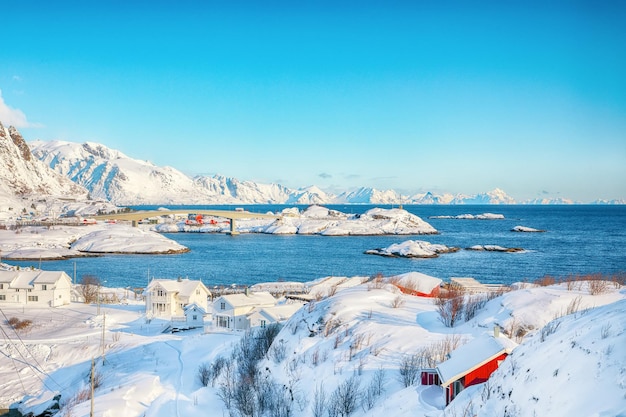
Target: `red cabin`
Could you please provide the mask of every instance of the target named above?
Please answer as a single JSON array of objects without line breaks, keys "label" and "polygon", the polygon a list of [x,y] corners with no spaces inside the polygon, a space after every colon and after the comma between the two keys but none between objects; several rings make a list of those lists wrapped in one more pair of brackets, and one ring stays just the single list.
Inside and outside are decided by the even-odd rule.
[{"label": "red cabin", "polygon": [[446,397],[446,404],[450,403],[464,388],[485,382],[517,345],[516,343],[505,337],[484,336],[475,339],[452,352],[449,359],[438,365],[436,369],[440,380],[440,385],[444,388]]}]

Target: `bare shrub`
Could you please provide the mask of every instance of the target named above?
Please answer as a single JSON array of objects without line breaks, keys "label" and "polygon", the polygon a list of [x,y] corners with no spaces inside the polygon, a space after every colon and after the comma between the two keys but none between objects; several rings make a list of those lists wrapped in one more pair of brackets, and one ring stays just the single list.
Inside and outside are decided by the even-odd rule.
[{"label": "bare shrub", "polygon": [[378,273],[371,279],[368,285],[368,290],[375,289],[381,289],[384,287],[385,283],[383,275],[380,273]]},{"label": "bare shrub", "polygon": [[535,284],[543,287],[553,285],[556,283],[556,279],[554,277],[547,275],[544,276],[534,281]]},{"label": "bare shrub", "polygon": [[99,291],[101,283],[99,279],[95,276],[91,275],[86,275],[82,277],[81,282],[77,289],[79,293],[82,297],[85,304],[98,303]]},{"label": "bare shrub", "polygon": [[360,383],[356,376],[352,376],[339,385],[330,397],[328,414],[332,417],[331,412],[335,416],[342,417],[346,417],[353,413],[356,409],[360,395]]},{"label": "bare shrub", "polygon": [[207,387],[209,384],[211,380],[211,370],[210,366],[206,363],[203,363],[199,365],[198,372],[198,379],[199,379],[202,386]]},{"label": "bare shrub", "polygon": [[272,344],[269,350],[268,354],[277,364],[283,361],[286,357],[287,344],[282,338],[280,340]]},{"label": "bare shrub", "polygon": [[314,366],[318,366],[320,362],[320,353],[318,348],[316,348],[312,353],[310,357],[311,361],[311,364]]},{"label": "bare shrub", "polygon": [[417,382],[420,370],[420,363],[421,357],[417,354],[413,354],[411,355],[406,355],[402,358],[399,370],[400,378],[400,382],[403,382],[404,387],[408,387],[413,385]]},{"label": "bare shrub", "polygon": [[404,306],[405,302],[404,297],[403,299],[402,295],[398,295],[392,300],[391,305],[392,308],[399,308],[403,306]]},{"label": "bare shrub", "polygon": [[336,293],[338,289],[338,285],[332,285],[328,290],[327,296],[330,297],[334,296]]},{"label": "bare shrub", "polygon": [[466,322],[474,318],[479,311],[485,306],[488,300],[487,295],[483,294],[476,294],[467,296],[463,307],[463,315]]},{"label": "bare shrub", "polygon": [[326,410],[327,404],[326,393],[324,389],[323,383],[316,386],[314,393],[313,401],[312,406],[312,411],[313,417],[322,417]]},{"label": "bare shrub", "polygon": [[608,338],[610,334],[611,327],[612,327],[611,323],[607,323],[603,325],[601,329],[601,338],[604,339]]},{"label": "bare shrub", "polygon": [[601,276],[592,276],[587,279],[588,288],[590,295],[599,295],[608,292],[609,286],[609,282]]},{"label": "bare shrub", "polygon": [[556,332],[556,331],[560,325],[560,320],[553,320],[545,325],[541,330],[540,334],[540,338],[541,342],[544,342],[548,336]]},{"label": "bare shrub", "polygon": [[434,300],[438,310],[442,323],[447,327],[453,327],[462,317],[464,309],[465,298],[462,290],[456,287],[451,287],[446,290],[440,291],[438,296]]},{"label": "bare shrub", "polygon": [[581,307],[582,297],[578,296],[573,299],[570,302],[567,307],[566,312],[567,315],[574,314],[580,311]]},{"label": "bare shrub", "polygon": [[418,358],[418,364],[419,368],[433,368],[446,359],[448,354],[463,344],[465,340],[459,335],[447,335],[445,339],[439,340],[419,349],[416,355]]},{"label": "bare shrub", "polygon": [[19,331],[25,330],[27,329],[33,324],[31,320],[27,319],[22,320],[16,317],[12,317],[7,320],[7,324],[11,326],[14,330]]},{"label": "bare shrub", "polygon": [[565,283],[566,288],[568,291],[572,291],[576,289],[580,286],[580,281],[578,276],[570,275],[568,276],[561,281]]}]

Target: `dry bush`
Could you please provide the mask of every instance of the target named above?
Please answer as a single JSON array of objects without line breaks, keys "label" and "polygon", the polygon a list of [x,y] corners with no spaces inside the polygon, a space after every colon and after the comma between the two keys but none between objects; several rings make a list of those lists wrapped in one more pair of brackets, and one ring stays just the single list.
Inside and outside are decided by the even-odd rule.
[{"label": "dry bush", "polygon": [[381,289],[385,286],[385,281],[383,276],[380,272],[379,274],[375,275],[372,279],[368,284],[368,290],[375,289]]},{"label": "dry bush", "polygon": [[548,286],[553,285],[556,283],[556,279],[554,277],[547,275],[544,276],[534,281],[534,284],[544,287]]},{"label": "dry bush", "polygon": [[459,335],[452,334],[454,335],[447,335],[446,338],[432,343],[427,346],[421,348],[416,355],[418,359],[418,366],[421,368],[435,368],[440,363],[447,359],[447,355],[465,343],[465,340]]},{"label": "dry bush", "polygon": [[570,275],[560,281],[565,284],[567,291],[580,290],[581,284],[580,277],[576,275]]},{"label": "dry bush", "polygon": [[332,286],[328,289],[328,293],[327,296],[330,297],[334,296],[336,293],[338,289],[338,285],[340,284],[337,284]]},{"label": "dry bush", "polygon": [[78,292],[82,297],[85,304],[97,303],[101,284],[99,279],[92,275],[84,275],[81,280],[81,284],[78,288]]},{"label": "dry bush", "polygon": [[32,325],[32,321],[28,319],[20,320],[20,319],[16,317],[12,317],[7,320],[7,324],[9,324],[13,329],[18,330],[23,330],[28,328]]},{"label": "dry bush", "polygon": [[393,299],[391,303],[391,307],[394,308],[398,308],[402,307],[405,303],[405,302],[404,298],[400,295],[399,295]]},{"label": "dry bush", "polygon": [[453,327],[462,317],[464,310],[465,300],[464,291],[457,287],[451,286],[446,289],[442,289],[434,300],[438,310],[442,323],[447,327]]},{"label": "dry bush", "polygon": [[587,280],[588,288],[590,295],[599,295],[608,292],[609,288],[609,281],[605,280],[604,276],[590,276]]},{"label": "dry bush", "polygon": [[570,302],[567,307],[566,312],[567,315],[574,314],[581,310],[581,306],[582,298],[581,296],[578,296],[573,299]]}]

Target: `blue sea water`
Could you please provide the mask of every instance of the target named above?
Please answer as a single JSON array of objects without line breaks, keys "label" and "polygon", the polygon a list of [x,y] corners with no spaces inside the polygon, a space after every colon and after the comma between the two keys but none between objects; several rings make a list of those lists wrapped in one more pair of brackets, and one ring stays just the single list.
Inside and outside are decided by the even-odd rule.
[{"label": "blue sea water", "polygon": [[[96,275],[107,287],[145,287],[150,278],[169,278],[185,277],[202,280],[208,287],[235,284],[250,284],[279,280],[305,282],[327,276],[370,276],[380,273],[387,276],[416,271],[446,280],[452,277],[473,277],[482,282],[508,284],[519,281],[532,281],[546,275],[557,277],[594,273],[609,275],[626,272],[626,206],[574,205],[545,206],[541,205],[487,206],[452,205],[448,206],[412,205],[403,208],[421,217],[440,231],[439,235],[405,236],[348,236],[340,237],[293,235],[242,234],[237,236],[199,233],[171,233],[168,237],[190,248],[189,253],[168,255],[111,255],[93,258],[80,258],[61,261],[42,261],[41,268],[48,270],[63,270],[80,280],[83,275]],[[389,258],[363,254],[365,250],[384,247],[410,239],[426,241],[464,248],[475,245],[495,245],[525,248],[523,253],[481,252],[464,250],[430,259]],[[504,220],[435,219],[430,216],[480,214],[486,212],[504,214]],[[327,206],[346,213],[362,213],[375,206],[361,205]],[[517,225],[545,229],[546,233],[517,233],[510,230]],[[256,206],[242,206],[253,212],[277,211],[287,206]],[[22,266],[31,266],[32,262],[10,262]],[[210,208],[234,209],[233,205]],[[135,207],[149,210],[157,207]],[[190,210],[209,207],[194,206]],[[175,210],[181,206],[167,206]]]}]

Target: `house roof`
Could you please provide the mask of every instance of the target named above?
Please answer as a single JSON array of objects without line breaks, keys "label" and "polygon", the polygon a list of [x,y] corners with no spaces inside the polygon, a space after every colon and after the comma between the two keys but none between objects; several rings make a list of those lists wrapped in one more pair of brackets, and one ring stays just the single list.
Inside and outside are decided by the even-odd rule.
[{"label": "house roof", "polygon": [[257,312],[262,315],[275,322],[279,322],[287,320],[297,311],[302,307],[303,303],[293,303],[289,304],[285,304],[269,307],[264,307],[254,310],[251,314]]},{"label": "house roof", "polygon": [[432,292],[433,289],[439,287],[443,281],[441,279],[417,272],[411,272],[399,275],[393,277],[399,279],[398,285],[414,290],[418,292],[427,294]]},{"label": "house roof", "polygon": [[475,279],[470,277],[451,277],[450,279],[451,285],[455,285],[460,287],[464,289],[465,291],[470,292],[487,292],[489,289],[485,284],[481,283]]},{"label": "house roof", "polygon": [[255,293],[243,294],[232,294],[224,295],[217,299],[216,302],[224,300],[230,304],[234,308],[241,307],[268,306],[272,306],[276,304],[276,299],[268,292],[253,292]]},{"label": "house roof", "polygon": [[10,284],[16,276],[17,276],[19,272],[17,271],[0,271],[0,283],[5,283]]},{"label": "house roof", "polygon": [[201,286],[210,296],[211,292],[209,290],[201,281],[197,280],[182,279],[178,280],[170,279],[153,279],[149,284],[145,291],[146,292],[153,290],[157,286],[159,286],[169,293],[173,292],[177,292],[182,296],[188,296],[192,295],[198,286]]},{"label": "house roof", "polygon": [[462,346],[450,353],[450,358],[436,366],[441,382],[441,386],[445,387],[504,353],[510,354],[517,344],[504,336],[496,337],[486,335],[477,338]]},{"label": "house roof", "polygon": [[11,288],[20,289],[32,289],[35,284],[55,284],[64,277],[71,283],[71,280],[67,274],[63,271],[52,271],[30,270],[24,271],[0,271],[0,283],[8,283]]},{"label": "house roof", "polygon": [[198,305],[198,304],[194,302],[183,307],[184,313],[187,313],[191,311],[196,311],[201,314],[204,315],[206,315],[206,310],[202,307]]}]

